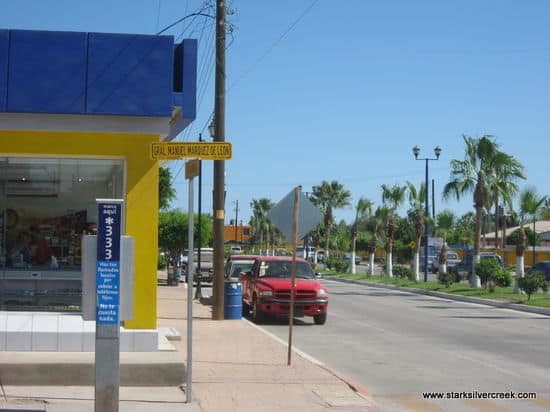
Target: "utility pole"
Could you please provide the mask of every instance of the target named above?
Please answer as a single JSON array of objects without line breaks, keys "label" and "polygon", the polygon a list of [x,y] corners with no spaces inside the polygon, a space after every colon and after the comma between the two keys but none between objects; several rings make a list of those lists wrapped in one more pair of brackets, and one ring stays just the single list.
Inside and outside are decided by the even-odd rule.
[{"label": "utility pole", "polygon": [[[225,164],[225,160],[214,160],[214,192],[213,196],[214,220],[214,257],[213,267],[214,271],[213,296],[214,300],[213,304],[212,317],[213,320],[224,320],[224,274],[223,270],[224,262],[224,224],[225,218],[224,197],[224,188],[225,184],[224,180]],[[214,117],[215,131],[214,142],[225,142],[225,58],[226,12],[226,5],[225,0],[216,0],[216,55],[215,78],[215,100]]]},{"label": "utility pole", "polygon": [[237,227],[239,207],[238,202],[238,200],[236,200],[235,214],[234,229],[234,237],[235,243],[238,243]]}]

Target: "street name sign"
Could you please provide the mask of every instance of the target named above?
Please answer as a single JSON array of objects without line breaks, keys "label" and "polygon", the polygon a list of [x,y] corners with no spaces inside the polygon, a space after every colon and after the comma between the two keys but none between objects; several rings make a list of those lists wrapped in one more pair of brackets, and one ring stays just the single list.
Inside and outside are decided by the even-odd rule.
[{"label": "street name sign", "polygon": [[150,154],[152,160],[176,160],[186,158],[193,158],[205,160],[227,160],[232,158],[232,145],[228,142],[158,142],[151,144],[151,150]]}]

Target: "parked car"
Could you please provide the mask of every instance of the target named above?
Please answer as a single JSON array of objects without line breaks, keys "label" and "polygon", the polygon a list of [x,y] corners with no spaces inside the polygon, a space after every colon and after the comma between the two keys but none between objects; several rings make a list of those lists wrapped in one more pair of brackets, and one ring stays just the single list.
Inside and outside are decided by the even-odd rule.
[{"label": "parked car", "polygon": [[[428,264],[427,262],[428,271],[432,273],[437,273],[436,265],[439,259],[439,254],[438,250],[435,246],[429,245],[428,248]],[[425,248],[422,245],[420,252],[419,260],[420,272],[424,272],[425,257],[424,259]]]},{"label": "parked car", "polygon": [[[461,274],[466,273],[468,276],[472,274],[472,262],[474,257],[473,253],[468,253],[462,261],[454,267],[455,272]],[[501,256],[496,253],[490,252],[481,252],[479,256],[480,256],[480,260],[485,259],[495,259],[498,263],[500,267],[505,267],[504,262]]]},{"label": "parked car", "polygon": [[242,248],[239,246],[231,246],[229,250],[229,252],[231,255],[242,254],[243,252]]},{"label": "parked car", "polygon": [[224,278],[229,279],[238,280],[240,275],[244,272],[245,273],[251,270],[254,262],[258,255],[245,255],[239,254],[237,255],[230,255],[227,260],[225,264],[224,271]]},{"label": "parked car", "polygon": [[315,247],[307,246],[309,247],[302,247],[300,246],[296,248],[296,256],[310,261],[312,262],[314,261],[314,257],[316,252]]},{"label": "parked car", "polygon": [[547,281],[550,281],[550,261],[539,261],[532,266],[527,270],[527,274],[529,274],[537,271],[543,273]]},{"label": "parked car", "polygon": [[318,251],[317,252],[317,262],[324,262],[325,260],[326,254],[324,250],[320,250]]},{"label": "parked car", "polygon": [[[446,252],[447,264],[447,271],[451,271],[462,261],[459,256],[455,251],[448,251]],[[440,265],[439,261],[439,258],[437,258],[437,259],[433,261],[433,268],[437,273],[439,270]]]},{"label": "parked car", "polygon": [[[345,260],[351,260],[352,258],[352,253],[343,253],[345,254],[341,257]],[[355,257],[355,264],[359,264],[360,263],[362,259],[361,256],[360,256],[356,254]]]},{"label": "parked car", "polygon": [[[194,282],[198,279],[202,282],[207,283],[212,283],[213,279],[213,248],[201,248],[201,254],[200,252],[201,262],[199,269],[198,262],[198,249],[195,249],[193,254],[194,274]],[[188,264],[188,252],[189,251],[185,250],[181,259],[182,276],[183,275],[186,283],[188,281],[188,272],[187,268]]]},{"label": "parked car", "polygon": [[[292,257],[257,256],[251,270],[240,277],[243,286],[242,288],[243,314],[252,313],[252,319],[256,322],[262,321],[267,315],[282,316],[290,316],[291,271]],[[312,316],[315,324],[321,325],[326,323],[328,303],[328,290],[317,279],[310,265],[305,259],[296,258],[296,281],[294,311],[294,317]]]}]

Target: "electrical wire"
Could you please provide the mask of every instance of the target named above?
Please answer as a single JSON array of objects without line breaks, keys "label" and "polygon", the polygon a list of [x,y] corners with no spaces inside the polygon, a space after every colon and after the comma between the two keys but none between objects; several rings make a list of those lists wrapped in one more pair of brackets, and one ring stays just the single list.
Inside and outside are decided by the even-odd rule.
[{"label": "electrical wire", "polygon": [[256,61],[235,80],[226,91],[228,92],[245,77],[251,72],[253,71],[255,67],[265,59],[281,42],[297,25],[311,10],[320,0],[313,0],[312,2],[289,26],[268,48]]}]

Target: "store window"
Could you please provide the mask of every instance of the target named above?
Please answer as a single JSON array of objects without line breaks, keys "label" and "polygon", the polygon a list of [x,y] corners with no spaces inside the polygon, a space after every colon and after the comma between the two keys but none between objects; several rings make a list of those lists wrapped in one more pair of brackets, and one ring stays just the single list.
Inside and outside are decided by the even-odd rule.
[{"label": "store window", "polygon": [[97,213],[96,198],[124,198],[124,161],[117,159],[85,159],[18,157],[0,157],[0,310],[51,311],[80,311],[81,301],[81,238],[83,234],[94,234],[97,227]]}]

